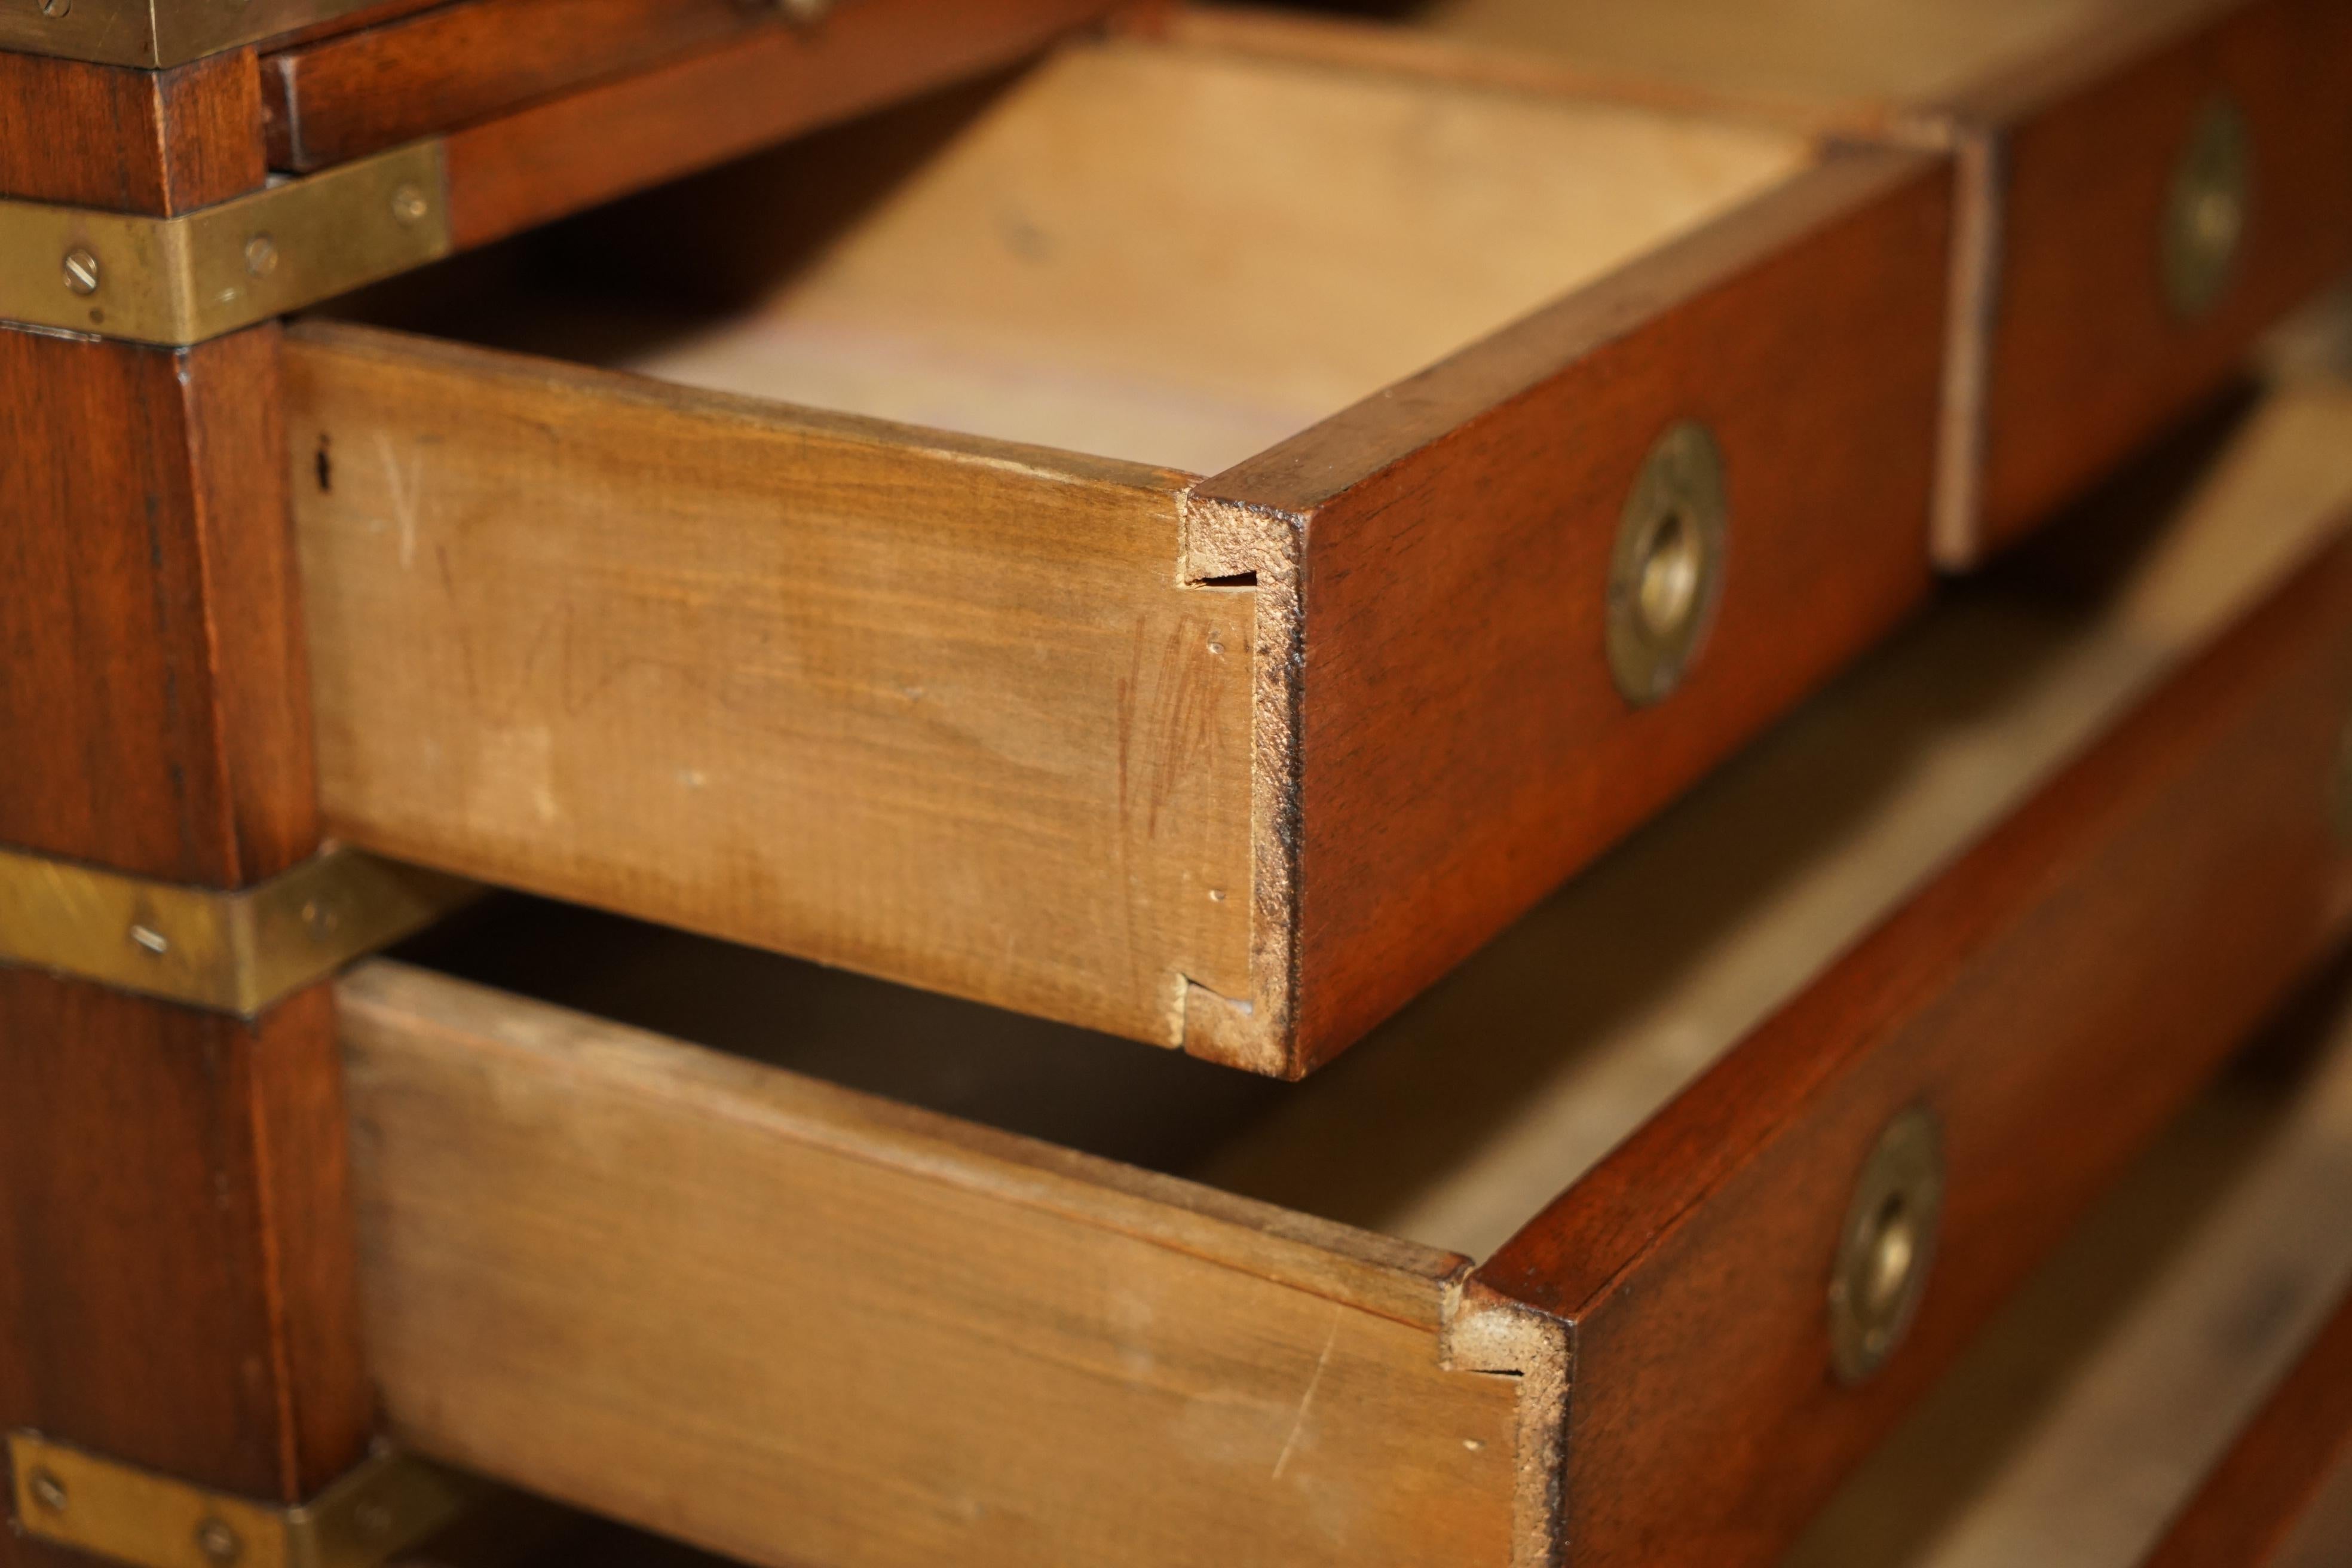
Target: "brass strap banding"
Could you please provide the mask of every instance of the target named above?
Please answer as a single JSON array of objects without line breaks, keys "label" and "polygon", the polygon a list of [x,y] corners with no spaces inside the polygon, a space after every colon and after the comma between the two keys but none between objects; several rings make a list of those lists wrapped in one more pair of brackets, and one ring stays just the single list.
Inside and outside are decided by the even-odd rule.
[{"label": "brass strap banding", "polygon": [[144,1568],[375,1568],[447,1525],[488,1491],[487,1483],[393,1450],[378,1451],[306,1504],[274,1505],[213,1490],[126,1465],[26,1431],[8,1436],[16,1524],[32,1539]]},{"label": "brass strap banding", "polygon": [[0,848],[0,963],[41,969],[246,1018],[479,896],[476,884],[337,846],[269,881],[234,893],[164,883]]},{"label": "brass strap banding", "polygon": [[436,140],[397,148],[174,217],[162,218],[16,200],[0,200],[0,321],[162,346],[195,344],[437,260],[452,251],[444,152]]}]

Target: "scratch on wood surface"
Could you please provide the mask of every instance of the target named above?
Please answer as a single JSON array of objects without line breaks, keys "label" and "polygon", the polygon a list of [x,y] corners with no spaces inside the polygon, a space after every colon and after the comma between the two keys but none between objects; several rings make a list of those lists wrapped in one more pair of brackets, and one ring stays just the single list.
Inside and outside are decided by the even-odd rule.
[{"label": "scratch on wood surface", "polygon": [[418,490],[415,463],[403,464],[396,454],[388,432],[377,431],[374,439],[385,473],[385,482],[397,529],[400,566],[405,571],[413,565],[417,538],[417,509]]},{"label": "scratch on wood surface", "polygon": [[1291,1426],[1272,1469],[1272,1479],[1280,1479],[1307,1421],[1313,1398],[1328,1365],[1340,1324],[1343,1309],[1335,1304],[1330,1326],[1314,1370],[1302,1394]]}]

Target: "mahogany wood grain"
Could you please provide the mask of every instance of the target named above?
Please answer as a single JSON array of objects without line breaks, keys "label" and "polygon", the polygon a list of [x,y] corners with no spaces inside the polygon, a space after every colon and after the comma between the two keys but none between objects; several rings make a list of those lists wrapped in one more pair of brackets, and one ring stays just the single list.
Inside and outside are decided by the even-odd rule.
[{"label": "mahogany wood grain", "polygon": [[[1769,1561],[2109,1178],[2342,931],[2352,910],[2352,866],[2329,824],[2342,737],[2352,705],[2352,542],[2333,546],[2252,617],[1517,1236],[1478,1272],[1481,1286],[1574,1323],[1577,1377],[1563,1527],[1585,1563]],[[1858,1388],[1831,1374],[1824,1289],[1853,1182],[1885,1124],[1912,1104],[1938,1118],[1948,1174],[1943,1225],[1922,1313],[1892,1363]]]},{"label": "mahogany wood grain", "polygon": [[[307,1498],[356,1459],[369,1437],[373,1400],[359,1352],[343,1117],[331,998],[323,988],[303,993],[251,1026],[20,970],[0,970],[0,1081],[7,1086],[0,1161],[0,1424],[36,1428],[131,1462],[254,1497]],[[0,1561],[36,1551],[0,1531]]]},{"label": "mahogany wood grain", "polygon": [[0,191],[12,197],[131,213],[171,215],[223,200],[257,186],[264,176],[257,73],[250,52],[226,55],[161,73],[0,52]]},{"label": "mahogany wood grain", "polygon": [[470,124],[556,95],[766,28],[785,26],[779,12],[730,0],[472,0],[274,53],[265,58],[263,81],[270,163],[275,168],[307,172]]},{"label": "mahogany wood grain", "polygon": [[12,502],[0,521],[0,557],[13,590],[0,596],[0,634],[12,652],[0,677],[0,732],[8,735],[8,766],[0,770],[0,842],[163,879],[229,887],[267,877],[310,853],[318,837],[299,602],[286,503],[277,327],[269,324],[179,353],[18,331],[0,332],[0,384],[8,405],[11,439],[0,445],[0,486]]},{"label": "mahogany wood grain", "polygon": [[2352,1551],[2352,1298],[2348,1298],[2175,1521],[2144,1568],[2321,1568],[2323,1546]]},{"label": "mahogany wood grain", "polygon": [[[2228,375],[2255,335],[2352,262],[2352,13],[2335,0],[2263,0],[2234,9],[2126,68],[2021,115],[1996,132],[2000,204],[1996,279],[1990,310],[1979,550],[2003,545]],[[2180,319],[2166,299],[2158,241],[2175,165],[2197,116],[2217,93],[2227,92],[2245,117],[2252,150],[2252,218],[2229,284],[2209,314]]]},{"label": "mahogany wood grain", "polygon": [[[4,971],[0,987],[0,1428],[23,1426],[210,1485],[288,1501],[310,1494],[365,1452],[373,1399],[361,1365],[338,1070],[328,993],[304,992],[251,1026],[35,973]],[[0,330],[0,843],[180,882],[235,889],[310,855],[318,843],[307,692],[284,477],[278,330],[273,324],[181,352]],[[247,52],[159,75],[0,58],[0,191],[162,214],[224,198],[263,180],[254,58]],[[0,1533],[0,1563],[49,1562],[51,1552]]]},{"label": "mahogany wood grain", "polygon": [[1105,0],[856,0],[814,29],[765,28],[672,63],[569,94],[453,133],[447,142],[453,238],[460,247],[481,244],[734,157],[887,102],[1017,61],[1104,12]]},{"label": "mahogany wood grain", "polygon": [[[1378,1023],[1895,624],[1927,589],[1927,521],[1938,384],[1948,182],[1944,168],[1907,153],[1844,154],[1515,327],[1195,488],[1192,575],[1255,572],[1262,641],[1256,828],[1259,861],[1288,868],[1287,879],[1261,878],[1259,986],[1247,1021],[1196,994],[1195,1027],[1284,1026],[1288,1071],[1308,1070]],[[1656,436],[1684,417],[1705,420],[1725,453],[1730,519],[1725,592],[1709,639],[1679,688],[1654,707],[1633,708],[1612,683],[1603,631],[1611,549],[1638,466]]]}]

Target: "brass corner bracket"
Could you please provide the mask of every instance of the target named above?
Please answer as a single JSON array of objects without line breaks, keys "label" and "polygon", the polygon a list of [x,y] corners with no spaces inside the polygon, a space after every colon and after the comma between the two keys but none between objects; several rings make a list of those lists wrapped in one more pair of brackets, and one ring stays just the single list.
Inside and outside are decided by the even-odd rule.
[{"label": "brass corner bracket", "polygon": [[0,0],[0,49],[77,59],[98,64],[162,69],[311,27],[362,9],[373,0]]},{"label": "brass corner bracket", "polygon": [[0,321],[163,346],[193,345],[439,259],[453,250],[444,151],[428,140],[298,178],[287,179],[224,203],[165,219],[17,200],[0,200]]},{"label": "brass corner bracket", "polygon": [[289,1508],[219,1492],[129,1466],[24,1431],[8,1436],[15,1521],[26,1535],[45,1542],[146,1568],[375,1568],[451,1522],[488,1490],[488,1484],[394,1450],[380,1450],[310,1501]]},{"label": "brass corner bracket", "polygon": [[463,880],[337,846],[270,880],[233,893],[160,882],[0,848],[0,963],[43,969],[143,994],[250,1018],[281,999],[479,896],[479,888]]}]

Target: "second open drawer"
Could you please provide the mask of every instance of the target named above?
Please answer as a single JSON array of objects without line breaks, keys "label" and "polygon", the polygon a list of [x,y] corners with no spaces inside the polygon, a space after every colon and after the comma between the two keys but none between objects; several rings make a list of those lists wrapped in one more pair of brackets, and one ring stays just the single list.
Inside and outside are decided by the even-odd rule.
[{"label": "second open drawer", "polygon": [[[2352,489],[2352,396],[2329,386],[2277,395],[2240,426],[2124,585],[2087,597],[1995,581],[1973,584],[1307,1086],[1274,1084],[850,975],[572,913],[541,954],[487,926],[444,939],[436,972],[372,965],[341,986],[372,1362],[394,1430],[423,1450],[760,1563],[1765,1563],[2111,1176],[2341,933],[2352,907],[2343,736],[2352,707],[2352,544],[2334,538]],[[482,987],[486,978],[606,1016]],[[723,1042],[727,1055],[631,1026]]]},{"label": "second open drawer", "polygon": [[[386,853],[1295,1077],[1344,1047],[1893,626],[1926,593],[1948,172],[1925,154],[1819,150],[1800,135],[1377,68],[1115,37],[1077,41],[1026,72],[830,133],[594,232],[561,260],[608,268],[618,250],[647,251],[665,281],[560,305],[548,260],[482,302],[467,345],[315,321],[289,338],[289,445],[316,680],[321,797],[334,833]],[[753,303],[715,315],[686,308],[714,279],[755,284]]]}]

